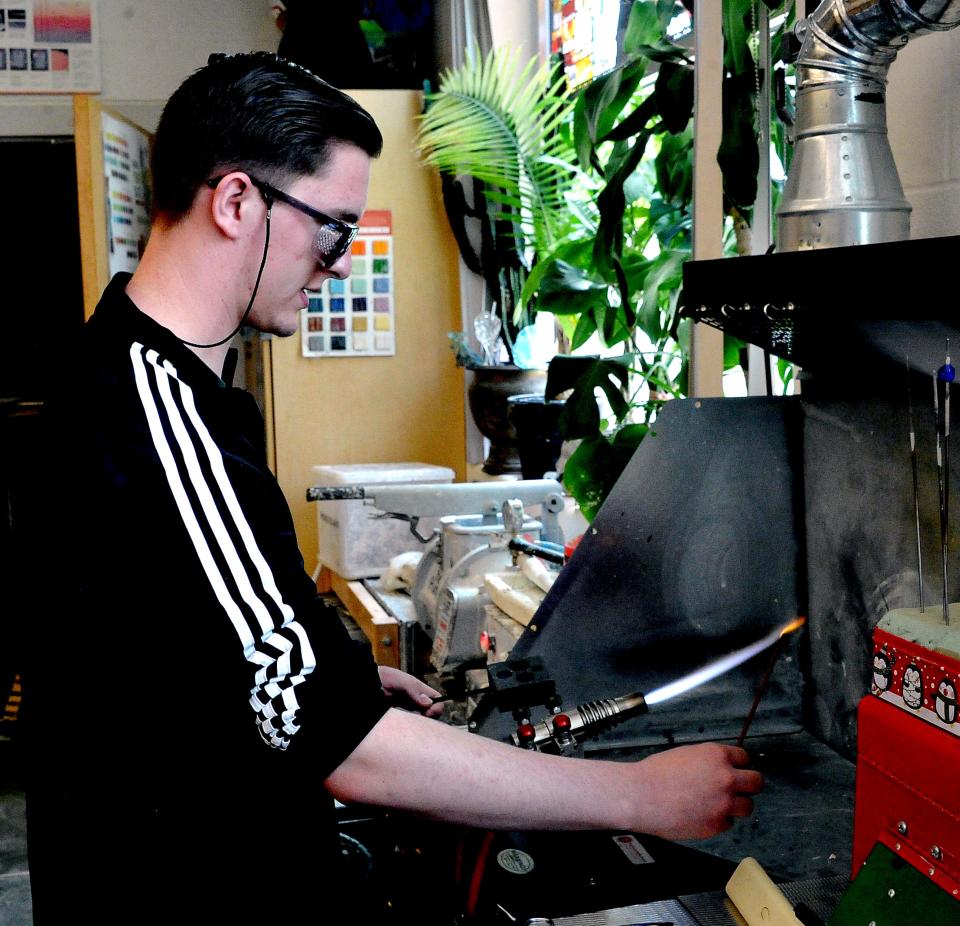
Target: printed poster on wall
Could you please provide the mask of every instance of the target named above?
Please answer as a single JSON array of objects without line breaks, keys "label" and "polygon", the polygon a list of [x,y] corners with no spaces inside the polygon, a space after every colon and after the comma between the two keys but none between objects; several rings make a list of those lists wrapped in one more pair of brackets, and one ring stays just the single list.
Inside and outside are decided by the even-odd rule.
[{"label": "printed poster on wall", "polygon": [[122,271],[131,272],[136,269],[148,236],[150,212],[149,135],[134,125],[103,111],[101,115],[105,201],[109,246],[109,268],[111,276]]},{"label": "printed poster on wall", "polygon": [[0,0],[0,93],[98,93],[101,88],[97,0]]}]

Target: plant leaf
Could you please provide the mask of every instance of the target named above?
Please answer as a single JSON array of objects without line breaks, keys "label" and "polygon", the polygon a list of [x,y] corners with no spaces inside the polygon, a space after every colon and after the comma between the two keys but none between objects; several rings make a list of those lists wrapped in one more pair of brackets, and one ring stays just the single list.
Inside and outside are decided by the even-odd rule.
[{"label": "plant leaf", "polygon": [[745,342],[725,332],[723,333],[723,369],[726,371],[741,366],[741,349],[745,347]]},{"label": "plant leaf", "polygon": [[666,61],[660,67],[655,87],[656,104],[666,129],[673,134],[681,133],[687,126],[693,113],[694,76],[691,68]]},{"label": "plant leaf", "polygon": [[649,135],[644,131],[634,142],[627,156],[610,177],[598,198],[598,206],[600,213],[600,221],[594,249],[594,259],[600,272],[607,277],[613,272],[613,259],[622,252],[623,242],[623,219],[626,202],[624,186],[635,170],[643,155]]},{"label": "plant leaf", "polygon": [[620,477],[639,444],[649,432],[649,426],[645,424],[629,424],[618,430],[610,441],[601,435],[583,439],[565,465],[563,477],[564,485],[577,501],[588,522],[593,520],[613,486]]},{"label": "plant leaf", "polygon": [[419,121],[418,142],[423,159],[445,173],[470,175],[488,184],[490,201],[502,207],[512,222],[540,253],[546,253],[562,238],[571,221],[565,198],[574,168],[568,133],[559,130],[568,119],[574,102],[561,79],[552,82],[549,67],[538,67],[536,57],[520,68],[517,51],[498,48],[483,56],[476,54],[458,69],[442,73],[439,92],[430,96],[428,108]]},{"label": "plant leaf", "polygon": [[610,130],[620,116],[624,108],[636,92],[640,82],[644,76],[648,65],[647,59],[642,58],[633,58],[606,73],[595,78],[584,90],[586,116],[592,129],[591,138],[595,141],[602,140]]},{"label": "plant leaf", "polygon": [[655,45],[662,40],[663,28],[656,4],[640,0],[640,2],[634,2],[629,14],[623,40],[623,50],[626,55],[631,55],[639,51],[645,46]]},{"label": "plant leaf", "polygon": [[674,202],[690,202],[692,198],[692,179],[693,139],[692,132],[688,129],[681,134],[669,135],[661,140],[661,149],[656,158],[655,167],[658,188],[664,199]]},{"label": "plant leaf", "polygon": [[588,522],[592,522],[608,493],[606,486],[608,480],[605,471],[608,467],[609,446],[605,438],[599,435],[589,439],[584,439],[569,458],[564,468],[563,479],[564,486],[578,503],[581,511]]},{"label": "plant leaf", "polygon": [[550,361],[546,391],[547,397],[553,397],[569,389],[574,389],[560,415],[560,430],[566,440],[593,436],[599,431],[600,415],[595,394],[596,389],[602,390],[615,416],[620,420],[629,412],[629,405],[623,394],[628,382],[632,355],[626,354],[613,358],[579,357],[559,355]]},{"label": "plant leaf", "polygon": [[752,75],[753,61],[748,45],[750,32],[747,22],[750,6],[749,2],[740,2],[740,0],[724,0],[722,13],[725,48],[725,67],[734,75],[741,75],[749,70]]},{"label": "plant leaf", "polygon": [[537,303],[538,307],[555,314],[566,314],[586,311],[591,306],[600,303],[606,304],[607,284],[590,279],[585,273],[578,268],[562,260],[555,260],[550,262],[549,268],[542,278],[540,284]]},{"label": "plant leaf", "polygon": [[648,122],[658,114],[656,97],[651,94],[628,116],[614,128],[607,132],[599,141],[623,141],[645,130]]},{"label": "plant leaf", "polygon": [[740,209],[750,207],[756,200],[759,163],[759,152],[755,132],[752,75],[747,74],[737,77],[727,77],[723,84],[723,126],[721,142],[717,157],[723,176],[724,193],[729,203]]},{"label": "plant leaf", "polygon": [[598,328],[596,318],[597,311],[604,311],[604,309],[595,309],[582,312],[571,337],[571,349],[575,350],[582,346],[595,334]]}]

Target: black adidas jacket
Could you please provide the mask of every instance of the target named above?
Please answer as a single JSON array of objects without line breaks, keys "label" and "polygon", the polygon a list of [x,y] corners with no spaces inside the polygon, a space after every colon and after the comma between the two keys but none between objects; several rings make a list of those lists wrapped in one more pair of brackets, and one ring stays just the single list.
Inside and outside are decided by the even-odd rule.
[{"label": "black adidas jacket", "polygon": [[138,311],[124,292],[127,275],[112,280],[72,357],[52,412],[51,458],[70,490],[59,497],[49,562],[66,568],[48,574],[48,587],[38,588],[32,675],[28,677],[28,714],[33,770],[28,796],[28,840],[37,926],[91,913],[101,922],[189,921],[202,913],[223,922],[255,922],[264,914],[316,909],[319,884],[334,848],[331,801],[321,783],[370,730],[386,709],[370,654],[351,642],[336,616],[318,601],[297,548],[289,510],[263,456],[263,422],[250,395],[228,387],[172,334]]}]

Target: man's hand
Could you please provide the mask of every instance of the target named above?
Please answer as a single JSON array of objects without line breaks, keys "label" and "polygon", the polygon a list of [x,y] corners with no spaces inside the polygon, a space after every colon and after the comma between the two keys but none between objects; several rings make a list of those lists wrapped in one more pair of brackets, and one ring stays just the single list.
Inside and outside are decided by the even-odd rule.
[{"label": "man's hand", "polygon": [[644,831],[673,840],[706,838],[729,828],[737,817],[747,817],[753,813],[753,802],[749,796],[759,792],[763,786],[762,776],[754,770],[748,769],[749,755],[738,747],[709,743],[675,748],[651,756],[633,766],[646,784],[644,794],[637,797],[643,803]]},{"label": "man's hand", "polygon": [[440,693],[413,676],[392,667],[377,666],[383,691],[392,706],[416,711],[428,717],[436,717],[443,713],[443,704],[433,702],[433,698],[438,697]]}]

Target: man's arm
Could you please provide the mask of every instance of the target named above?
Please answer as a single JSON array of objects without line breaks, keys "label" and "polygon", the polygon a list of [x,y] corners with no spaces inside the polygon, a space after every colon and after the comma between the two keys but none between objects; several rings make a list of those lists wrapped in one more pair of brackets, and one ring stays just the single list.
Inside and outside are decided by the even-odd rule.
[{"label": "man's arm", "polygon": [[634,763],[570,759],[520,749],[461,731],[418,715],[390,710],[324,784],[337,799],[398,808],[445,821],[495,829],[625,829],[676,839],[705,838],[730,827],[733,818],[752,814],[751,796],[762,788],[762,779],[758,772],[744,768],[749,759],[743,749],[715,744],[703,744],[673,749]]}]

